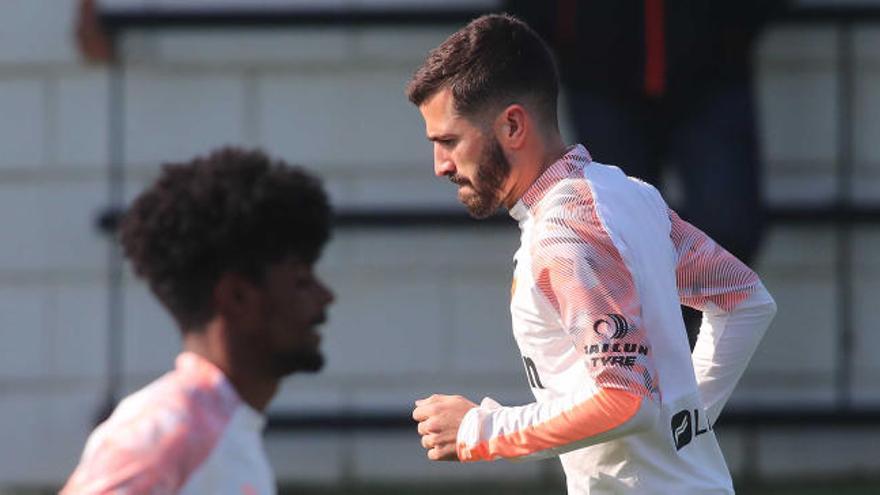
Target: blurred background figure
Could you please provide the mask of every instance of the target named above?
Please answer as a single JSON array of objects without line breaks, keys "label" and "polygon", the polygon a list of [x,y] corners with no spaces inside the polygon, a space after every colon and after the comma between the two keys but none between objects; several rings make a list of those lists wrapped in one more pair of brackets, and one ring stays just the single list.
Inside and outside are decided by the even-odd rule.
[{"label": "blurred background figure", "polygon": [[[666,167],[676,167],[682,190],[678,212],[747,264],[753,261],[763,233],[765,216],[761,194],[761,167],[753,85],[753,44],[771,16],[784,6],[783,0],[761,0],[705,2],[697,0],[593,1],[561,0],[537,3],[524,0],[510,0],[509,9],[534,26],[555,47],[576,139],[585,144],[597,161],[616,164],[628,174],[661,186]],[[692,346],[701,320],[697,311],[683,306]]]},{"label": "blurred background figure", "polygon": [[61,493],[71,495],[92,493],[171,494],[234,493],[275,495],[277,486],[263,446],[264,413],[284,377],[294,373],[315,373],[325,364],[316,327],[326,321],[326,307],[334,300],[331,291],[314,275],[313,268],[329,238],[331,210],[321,183],[304,170],[271,159],[261,151],[224,148],[186,162],[164,164],[159,179],[137,197],[122,219],[119,236],[127,258],[177,324],[183,342],[173,370],[122,400],[111,416],[91,433],[80,461]]}]

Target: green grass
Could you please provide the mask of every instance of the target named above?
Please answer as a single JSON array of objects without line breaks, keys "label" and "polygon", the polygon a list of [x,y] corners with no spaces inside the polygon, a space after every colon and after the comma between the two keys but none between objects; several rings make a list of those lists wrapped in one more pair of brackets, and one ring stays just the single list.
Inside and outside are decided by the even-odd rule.
[{"label": "green grass", "polygon": [[875,495],[880,494],[880,480],[855,480],[853,481],[813,482],[779,483],[755,485],[743,484],[737,487],[737,493],[741,495]]},{"label": "green grass", "polygon": [[465,493],[478,493],[482,495],[524,495],[555,494],[564,493],[564,487],[528,484],[480,483],[466,484],[462,483],[446,484],[378,484],[354,485],[335,487],[314,487],[304,486],[288,487],[279,491],[279,495],[422,495],[447,495]]},{"label": "green grass", "polygon": [[[278,495],[445,495],[465,493],[478,493],[482,495],[565,495],[565,488],[561,483],[467,483],[385,484],[379,483],[327,486],[305,485],[288,485],[281,488]],[[736,485],[737,495],[880,495],[880,478],[872,480],[852,480],[775,483],[749,483],[741,482]],[[32,488],[10,489],[0,489],[0,495],[45,495],[57,493],[57,490]]]},{"label": "green grass", "polygon": [[[464,483],[392,484],[347,485],[332,487],[321,487],[308,485],[283,487],[278,495],[446,495],[462,493],[479,493],[483,495],[537,495],[566,494],[563,484],[507,483],[481,483],[468,484]],[[880,480],[858,480],[850,481],[800,482],[788,483],[738,483],[736,487],[738,495],[880,495]]]}]

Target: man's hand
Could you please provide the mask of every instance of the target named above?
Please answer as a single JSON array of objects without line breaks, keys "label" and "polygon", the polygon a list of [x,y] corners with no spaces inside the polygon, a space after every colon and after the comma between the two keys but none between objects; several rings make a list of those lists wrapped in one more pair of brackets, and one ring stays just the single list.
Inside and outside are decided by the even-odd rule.
[{"label": "man's hand", "polygon": [[458,460],[456,445],[457,433],[461,422],[466,413],[478,405],[463,397],[436,394],[427,398],[415,401],[415,408],[412,415],[413,419],[419,422],[418,431],[422,437],[421,444],[427,451],[427,457],[432,460],[453,461]]}]

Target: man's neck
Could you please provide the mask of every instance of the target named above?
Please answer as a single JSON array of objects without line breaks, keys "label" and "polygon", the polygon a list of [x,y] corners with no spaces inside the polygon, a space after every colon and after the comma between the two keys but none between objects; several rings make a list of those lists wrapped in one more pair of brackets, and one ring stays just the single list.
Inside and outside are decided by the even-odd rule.
[{"label": "man's neck", "polygon": [[212,328],[210,324],[208,328],[200,332],[190,332],[184,335],[183,350],[197,355],[210,362],[222,371],[242,400],[254,409],[263,412],[277,392],[281,378],[273,377],[268,373],[261,372],[263,363],[248,363],[252,360],[237,356],[230,352],[230,346],[223,337],[221,329]]},{"label": "man's neck", "polygon": [[513,166],[519,171],[503,201],[504,206],[509,210],[515,205],[544,172],[548,168],[565,154],[568,148],[557,132],[550,140],[542,141],[540,145],[535,147],[533,153],[523,153],[519,162]]},{"label": "man's neck", "polygon": [[232,374],[228,374],[227,377],[242,399],[246,403],[259,412],[263,412],[276,394],[280,383],[280,379],[276,378],[271,379],[259,378],[255,376],[242,373],[238,373],[233,370]]}]

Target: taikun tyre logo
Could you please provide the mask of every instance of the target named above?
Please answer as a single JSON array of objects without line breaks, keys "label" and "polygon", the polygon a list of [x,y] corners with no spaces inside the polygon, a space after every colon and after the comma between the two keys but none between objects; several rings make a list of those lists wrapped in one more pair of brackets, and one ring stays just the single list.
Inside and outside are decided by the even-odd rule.
[{"label": "taikun tyre logo", "polygon": [[619,314],[607,314],[607,319],[601,319],[596,321],[593,326],[595,334],[612,339],[622,339],[628,334],[631,329],[631,326],[623,316]]}]

